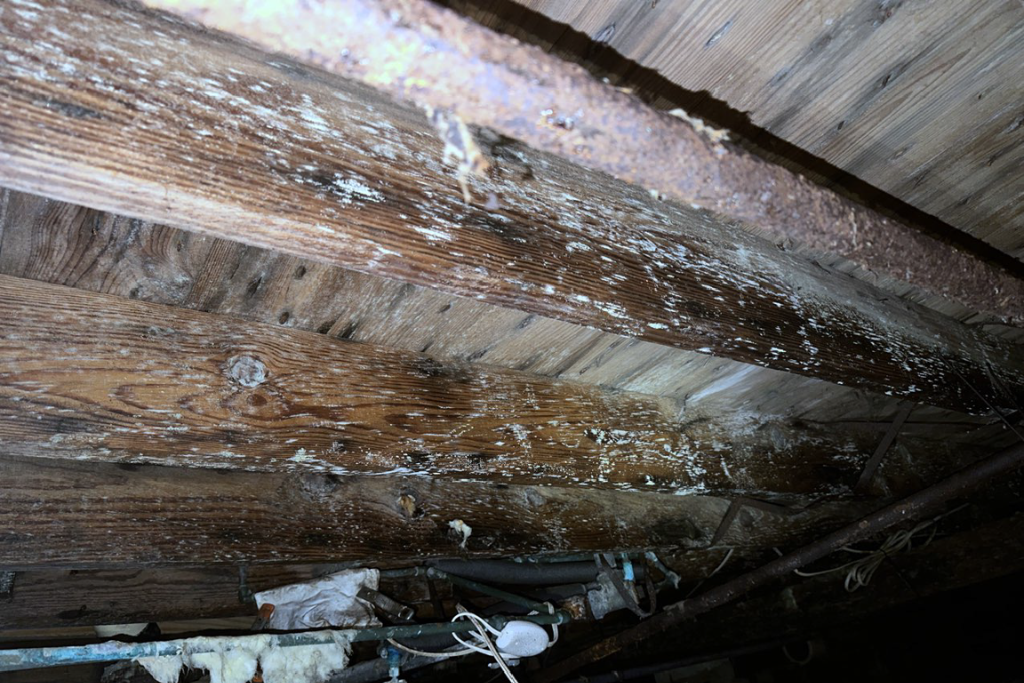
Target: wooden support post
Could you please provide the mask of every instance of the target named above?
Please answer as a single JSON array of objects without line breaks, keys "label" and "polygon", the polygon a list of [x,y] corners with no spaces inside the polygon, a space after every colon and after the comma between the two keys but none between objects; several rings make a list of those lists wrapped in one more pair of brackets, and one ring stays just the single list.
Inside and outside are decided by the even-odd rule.
[{"label": "wooden support post", "polygon": [[[0,184],[203,232],[650,341],[727,357],[961,410],[985,409],[957,374],[991,396],[986,364],[1024,402],[1024,352],[920,306],[894,300],[868,284],[827,272],[756,237],[687,207],[653,200],[647,192],[493,136],[473,136],[458,123],[437,112],[433,120],[374,91],[160,15],[100,0],[40,0],[30,8],[12,0],[0,20]],[[443,124],[447,149],[475,161],[479,152],[490,157],[490,176],[469,179],[469,203],[443,164],[444,149],[433,124]]]},{"label": "wooden support post", "polygon": [[[833,494],[848,491],[877,438],[872,432],[840,431],[826,425],[744,422],[729,418],[678,424],[675,402],[647,395],[619,392],[469,363],[439,361],[418,353],[330,339],[321,335],[9,277],[0,275],[0,317],[8,322],[0,332],[0,438],[6,455],[250,470],[330,472],[336,474],[413,474],[515,483],[680,493]],[[953,443],[906,438],[908,456],[884,470],[890,493],[913,490],[986,451]]]}]

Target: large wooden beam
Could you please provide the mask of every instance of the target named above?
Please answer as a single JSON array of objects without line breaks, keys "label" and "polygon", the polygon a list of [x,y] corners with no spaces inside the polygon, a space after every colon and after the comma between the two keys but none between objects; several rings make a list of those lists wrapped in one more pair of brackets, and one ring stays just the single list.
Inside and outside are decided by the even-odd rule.
[{"label": "large wooden beam", "polygon": [[[690,547],[706,544],[728,504],[724,500],[703,496],[682,496],[460,482],[414,477],[345,477],[316,473],[252,473],[3,457],[0,461],[0,568],[17,571],[38,568],[108,569],[142,567],[354,562],[367,564],[422,561],[432,557],[488,556]],[[825,504],[797,516],[771,518],[770,528],[776,543],[796,533],[835,526],[857,506]],[[472,529],[467,537],[451,525],[457,519]]]},{"label": "large wooden beam", "polygon": [[[877,433],[802,423],[756,423],[728,417],[679,424],[674,401],[460,362],[440,361],[418,353],[329,339],[321,335],[9,277],[0,275],[0,316],[8,322],[0,332],[0,438],[6,455],[272,471],[315,471],[339,474],[413,474],[520,483],[646,491],[778,494],[841,494],[849,491],[878,439]],[[985,452],[958,444],[907,437],[902,442],[908,457],[888,459],[881,470],[879,488],[892,493],[912,491]]]},{"label": "large wooden beam", "polygon": [[[983,410],[967,383],[995,397],[988,368],[1024,402],[1024,354],[917,305],[895,301],[870,285],[825,271],[741,230],[683,206],[654,201],[645,191],[500,139],[481,142],[494,162],[490,177],[470,182],[475,201],[466,202],[441,162],[444,149],[430,122],[418,111],[395,104],[371,90],[158,15],[99,0],[46,0],[28,7],[12,0],[0,18],[0,184],[101,208],[155,220],[647,340],[755,363],[958,409]],[[475,145],[450,121],[446,143],[468,154]]]},{"label": "large wooden beam", "polygon": [[254,592],[308,580],[315,575],[315,565],[258,565],[251,568],[225,567],[101,570],[49,569],[15,572],[13,589],[0,611],[0,631],[12,629],[37,629],[160,621],[202,619],[257,615],[255,602],[245,599],[244,589]]},{"label": "large wooden beam", "polygon": [[[103,293],[177,306],[326,334],[335,337],[524,371],[603,387],[672,397],[684,403],[686,417],[727,415],[739,410],[754,415],[798,415],[807,420],[888,420],[899,411],[900,400],[788,373],[635,340],[560,321],[301,258],[12,190],[0,190],[0,273]],[[946,409],[920,407],[914,410],[914,421],[962,423],[966,417]],[[901,434],[921,425],[907,424]]]},{"label": "large wooden beam", "polygon": [[[148,6],[164,8],[201,20],[206,26],[240,35],[271,51],[283,53],[388,91],[396,98],[455,111],[464,119],[643,187],[655,188],[681,203],[699,205],[819,253],[840,254],[878,274],[904,281],[973,309],[992,312],[1018,326],[1024,325],[1024,284],[1019,271],[987,260],[973,245],[940,240],[916,226],[904,224],[750,152],[721,131],[685,114],[678,118],[664,114],[577,66],[548,53],[578,43],[559,28],[557,46],[547,43],[542,50],[494,33],[427,0],[337,0],[315,3],[298,0],[279,1],[257,13],[249,10],[249,0],[143,0]],[[690,71],[679,62],[703,51],[702,12],[681,36],[671,34],[678,26],[672,21],[654,21],[643,33],[667,31],[674,50],[655,50],[676,71]],[[602,29],[618,21],[620,31],[640,17],[628,2],[602,3],[591,12],[567,14]],[[518,22],[501,28],[528,41],[549,26],[545,18],[528,11],[510,10]],[[609,53],[599,41],[572,58],[601,61],[598,73],[607,71]],[[460,10],[487,21],[503,14],[493,6],[459,2]],[[836,20],[869,33],[873,28],[869,10]],[[745,15],[746,25],[787,12],[777,8]],[[1005,128],[1016,115],[1008,112],[984,125]],[[735,20],[743,11],[725,5],[715,15]],[[724,68],[713,53],[701,63],[714,73]],[[712,91],[731,86],[735,97],[741,78],[716,82]],[[914,59],[919,78],[928,71],[928,58]],[[776,76],[793,90],[789,64]],[[912,43],[904,46],[904,59],[925,49]],[[801,60],[801,69],[820,72],[822,65]],[[836,115],[830,108],[811,104],[804,109]],[[559,4],[537,3],[551,14],[559,14]],[[842,70],[811,47],[827,68]],[[631,61],[608,76],[634,71]],[[789,41],[768,42],[762,48],[774,57],[772,46]],[[930,44],[926,51],[936,56],[945,52]],[[847,82],[843,95],[857,99]],[[748,81],[744,98],[757,90]],[[650,78],[641,78],[646,86],[657,89]],[[731,51],[743,51],[742,43],[733,43]],[[820,136],[821,120],[811,127]],[[998,82],[995,69],[986,78]],[[891,68],[872,63],[870,70]],[[647,41],[626,40],[635,47]],[[889,54],[890,65],[901,59]]]},{"label": "large wooden beam", "polygon": [[[1024,548],[1016,541],[1024,531],[1024,513],[1001,519],[978,522],[949,536],[945,523],[935,541],[891,557],[878,571],[868,589],[849,593],[841,585],[845,574],[838,572],[806,580],[796,578],[783,590],[756,597],[705,616],[698,625],[683,625],[688,652],[747,643],[831,624],[921,597],[1024,571]],[[256,616],[255,602],[239,599],[242,587],[254,592],[297,582],[337,569],[330,565],[286,565],[240,567],[166,567],[113,570],[73,570],[41,569],[16,573],[14,589],[0,611],[0,630],[55,628],[104,624]],[[746,565],[741,556],[767,550],[772,543],[795,544],[794,529],[784,524],[779,529],[767,524],[753,526],[733,544],[730,559],[718,576],[734,574]],[[684,592],[705,578],[720,564],[726,549],[689,549],[660,555],[662,560],[681,577]],[[383,591],[407,602],[425,601],[428,597],[403,581],[392,581]],[[840,564],[835,558],[821,565],[826,567]],[[647,651],[660,649],[653,642]],[[809,525],[801,533],[814,533]]]},{"label": "large wooden beam", "polygon": [[[228,566],[134,568],[106,570],[48,569],[14,572],[14,589],[2,600],[4,609],[0,611],[0,630],[59,629],[98,625],[149,622],[175,622],[243,617],[256,618],[259,612],[253,594],[269,589],[310,580],[360,563],[338,564],[264,564]],[[432,597],[422,578],[396,577],[385,574],[381,579],[380,590],[401,603],[417,606],[418,617],[428,621],[433,614]],[[446,601],[452,598],[451,584],[434,582],[434,597]],[[375,568],[389,570],[389,563],[375,563]],[[411,558],[402,567],[421,563]]]},{"label": "large wooden beam", "polygon": [[[9,629],[49,629],[109,624],[226,618],[257,615],[256,603],[249,594],[284,585],[305,581],[350,566],[366,564],[356,561],[339,564],[266,564],[190,567],[166,566],[120,569],[63,569],[43,568],[14,572],[13,589],[6,597],[0,595],[0,632]],[[743,567],[750,558],[762,558],[772,544],[795,542],[794,538],[816,533],[842,516],[808,514],[798,518],[767,517],[736,532],[730,540],[730,567]],[[658,557],[680,577],[682,586],[695,584],[716,569],[727,550],[720,548],[684,548],[676,550],[658,550]],[[417,605],[418,615],[432,614],[430,593],[419,579],[383,576],[381,590],[402,603]],[[697,525],[713,519],[701,511],[721,510],[724,501],[704,497],[699,507],[689,507],[688,515]],[[423,558],[412,557],[371,563],[384,570],[423,564]],[[434,582],[435,596],[443,600],[451,597],[450,584]],[[647,504],[657,508],[663,503],[676,504],[665,496],[644,496]],[[506,490],[510,496],[518,495],[515,488]],[[466,486],[466,490],[474,493],[474,486]],[[708,529],[697,529],[705,537]]]}]

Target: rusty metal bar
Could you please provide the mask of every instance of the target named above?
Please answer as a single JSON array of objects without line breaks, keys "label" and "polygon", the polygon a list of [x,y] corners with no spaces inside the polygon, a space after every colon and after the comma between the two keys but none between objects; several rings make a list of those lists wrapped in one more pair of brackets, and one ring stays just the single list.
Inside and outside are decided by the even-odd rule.
[{"label": "rusty metal bar", "polygon": [[1024,463],[1024,444],[1017,444],[957,472],[936,484],[886,507],[805,546],[707,591],[694,598],[670,605],[661,613],[634,627],[621,632],[548,668],[538,676],[539,683],[551,683],[582,667],[605,658],[630,645],[660,633],[683,621],[730,602],[752,590],[826,556],[844,546],[867,539],[898,524],[921,517],[949,500],[963,496],[994,477],[1012,472]]},{"label": "rusty metal bar", "polygon": [[384,90],[399,99],[453,112],[465,122],[476,124],[670,197],[739,220],[819,252],[839,254],[866,268],[1019,325],[1024,324],[1024,281],[1000,265],[891,219],[728,142],[727,135],[693,119],[684,120],[653,110],[636,98],[596,80],[582,68],[473,23],[451,11],[422,0],[283,0],[271,2],[244,0],[143,0],[144,4],[173,11],[198,20],[208,26],[241,35],[270,50],[281,52]]},{"label": "rusty metal bar", "polygon": [[789,516],[800,513],[800,509],[789,508],[759,500],[745,497],[737,497],[732,500],[717,529],[709,545],[711,547],[715,547],[722,541],[738,515],[741,508],[745,506],[761,510],[770,514],[781,516]]},{"label": "rusty metal bar", "polygon": [[854,488],[856,492],[861,493],[867,490],[879,465],[898,435],[900,430],[914,408],[914,404],[910,403],[904,405],[899,412],[872,456],[865,465]]}]

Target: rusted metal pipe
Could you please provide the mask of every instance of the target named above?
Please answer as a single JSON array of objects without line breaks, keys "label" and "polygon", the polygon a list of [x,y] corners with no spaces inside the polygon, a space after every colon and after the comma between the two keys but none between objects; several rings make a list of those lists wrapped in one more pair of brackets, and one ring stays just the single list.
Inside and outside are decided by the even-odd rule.
[{"label": "rusted metal pipe", "polygon": [[579,668],[603,659],[630,645],[655,635],[683,621],[730,602],[752,590],[826,556],[847,545],[867,539],[900,523],[918,518],[951,500],[962,496],[997,476],[1010,473],[1024,463],[1024,444],[1017,444],[988,458],[968,466],[936,484],[875,512],[803,547],[705,592],[695,598],[670,605],[661,613],[630,629],[621,632],[552,666],[538,675],[538,683],[552,683]]},{"label": "rusted metal pipe", "polygon": [[267,49],[284,53],[383,90],[396,98],[455,113],[462,121],[488,127],[505,135],[676,199],[750,224],[781,239],[789,239],[816,252],[839,254],[866,268],[1018,325],[1024,324],[1024,281],[998,264],[887,217],[728,142],[727,136],[696,119],[673,117],[650,108],[635,97],[599,81],[582,68],[483,27],[451,11],[420,0],[143,0],[145,5],[174,11],[217,29],[240,35]]}]

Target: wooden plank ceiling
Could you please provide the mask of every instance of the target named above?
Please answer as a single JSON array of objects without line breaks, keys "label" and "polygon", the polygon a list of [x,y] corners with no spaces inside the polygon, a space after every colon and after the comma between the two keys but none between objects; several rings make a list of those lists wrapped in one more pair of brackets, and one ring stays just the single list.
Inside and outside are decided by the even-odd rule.
[{"label": "wooden plank ceiling", "polygon": [[[744,118],[750,119],[753,142],[764,144],[774,135],[1019,259],[1024,261],[1024,93],[1024,5],[1001,1],[974,5],[968,13],[960,3],[845,0],[749,2],[742,0],[592,0],[584,3],[555,0],[478,0],[446,2],[481,23],[568,57],[603,64],[609,77],[646,95],[657,107],[684,107],[691,113],[727,123]],[[619,62],[600,52],[603,45],[627,59]],[[578,31],[597,43],[579,39]]]}]

